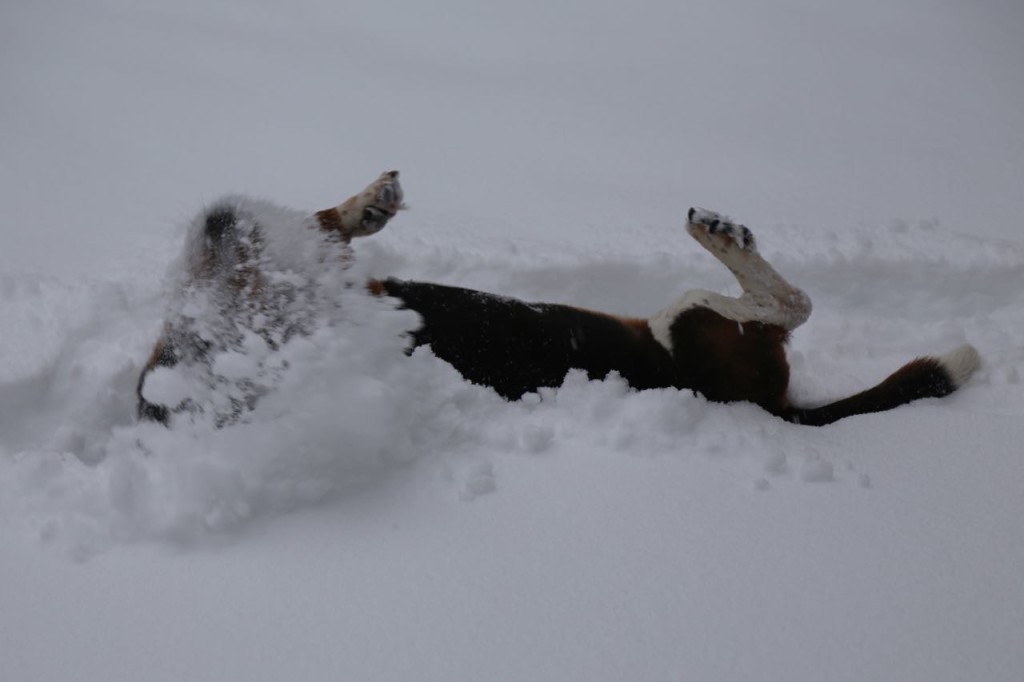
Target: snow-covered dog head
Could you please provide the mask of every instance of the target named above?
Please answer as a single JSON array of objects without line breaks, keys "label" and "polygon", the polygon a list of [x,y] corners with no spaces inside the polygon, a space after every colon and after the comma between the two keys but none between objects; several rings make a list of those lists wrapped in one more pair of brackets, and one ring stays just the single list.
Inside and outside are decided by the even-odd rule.
[{"label": "snow-covered dog head", "polygon": [[173,267],[171,299],[162,336],[138,382],[139,416],[167,423],[174,412],[213,412],[219,424],[235,420],[274,384],[283,367],[274,353],[297,334],[309,335],[318,324],[331,324],[339,314],[338,294],[354,287],[346,271],[351,264],[350,239],[378,233],[405,205],[397,171],[386,171],[359,193],[335,207],[310,214],[242,195],[226,196],[199,213],[188,227],[183,258]]}]

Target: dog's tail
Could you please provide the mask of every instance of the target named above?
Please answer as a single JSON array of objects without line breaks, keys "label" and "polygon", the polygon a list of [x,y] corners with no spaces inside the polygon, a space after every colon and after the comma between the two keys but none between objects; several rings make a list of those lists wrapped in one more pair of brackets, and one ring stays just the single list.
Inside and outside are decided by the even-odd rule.
[{"label": "dog's tail", "polygon": [[917,358],[905,365],[876,386],[841,400],[815,408],[788,406],[778,415],[793,423],[817,426],[829,424],[849,416],[885,411],[921,398],[934,398],[946,396],[961,387],[981,364],[979,353],[973,346],[966,344],[942,356]]}]

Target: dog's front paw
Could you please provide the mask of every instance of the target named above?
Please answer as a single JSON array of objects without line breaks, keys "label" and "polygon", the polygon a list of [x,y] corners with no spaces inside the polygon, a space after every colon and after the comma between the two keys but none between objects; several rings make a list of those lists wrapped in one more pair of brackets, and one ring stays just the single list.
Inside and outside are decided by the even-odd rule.
[{"label": "dog's front paw", "polygon": [[370,187],[374,190],[375,202],[373,207],[392,216],[399,210],[404,209],[404,193],[398,179],[399,174],[397,170],[384,172]]},{"label": "dog's front paw", "polygon": [[[361,193],[349,200],[353,204],[349,207],[353,218],[358,210],[359,220],[358,227],[353,228],[351,236],[365,236],[379,232],[399,210],[404,208],[404,192],[398,179],[399,173],[396,169],[383,173]],[[343,205],[342,216],[346,216],[344,208],[349,202]]]},{"label": "dog's front paw", "polygon": [[702,242],[709,241],[713,238],[723,246],[735,248],[736,247],[744,251],[756,251],[756,244],[752,232],[745,226],[730,221],[724,216],[718,213],[704,209],[696,208],[690,208],[688,215],[688,224],[687,228],[691,235]]},{"label": "dog's front paw", "polygon": [[344,240],[371,235],[381,230],[398,211],[405,208],[404,193],[398,179],[399,171],[385,171],[363,190],[335,208],[317,212],[316,217],[323,229],[339,233]]}]

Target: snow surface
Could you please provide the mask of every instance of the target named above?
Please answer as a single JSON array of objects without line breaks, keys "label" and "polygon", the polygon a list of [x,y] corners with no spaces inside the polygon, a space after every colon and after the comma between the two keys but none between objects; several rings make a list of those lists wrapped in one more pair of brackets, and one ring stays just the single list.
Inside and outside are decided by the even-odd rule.
[{"label": "snow surface", "polygon": [[[1018,680],[1024,678],[1024,391],[1024,244],[1020,237],[1024,174],[1022,6],[1010,0],[823,3],[817,1],[593,3],[387,3],[348,9],[327,2],[6,1],[0,9],[0,593],[0,676],[6,680]],[[388,168],[400,168],[410,207],[378,235],[355,244],[360,272],[423,278],[638,316],[652,314],[692,286],[738,294],[730,274],[685,234],[685,210],[693,203],[724,211],[751,227],[765,257],[814,299],[815,312],[790,345],[794,393],[804,401],[827,401],[872,384],[910,358],[972,343],[984,367],[956,395],[815,429],[786,424],[749,405],[717,405],[677,391],[631,392],[617,379],[589,383],[572,373],[563,386],[511,404],[461,379],[424,349],[404,358],[398,337],[409,316],[343,293],[343,320],[287,347],[291,367],[249,423],[220,431],[200,423],[174,430],[133,423],[134,385],[168,306],[164,273],[181,252],[185,226],[197,210],[225,192],[242,192],[308,210],[330,207]],[[225,369],[245,370],[253,355],[223,357]]]}]

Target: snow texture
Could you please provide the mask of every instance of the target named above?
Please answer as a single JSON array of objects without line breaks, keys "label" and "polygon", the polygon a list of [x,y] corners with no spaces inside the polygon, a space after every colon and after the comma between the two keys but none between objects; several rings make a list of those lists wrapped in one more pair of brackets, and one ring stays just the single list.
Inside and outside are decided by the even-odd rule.
[{"label": "snow texture", "polygon": [[[651,2],[620,9],[588,3],[385,3],[353,9],[320,0],[293,3],[12,1],[0,8],[0,535],[0,668],[9,680],[781,680],[1019,681],[1024,675],[1023,393],[1024,297],[1022,83],[1019,3],[902,2]],[[632,392],[618,376],[591,383],[580,373],[513,404],[466,382],[424,348],[403,354],[414,316],[347,285],[369,275],[426,279],[645,318],[694,288],[738,296],[735,278],[685,234],[686,208],[696,202],[730,212],[750,224],[764,258],[815,300],[814,316],[795,332],[789,350],[796,401],[823,403],[868,387],[915,356],[940,357],[955,377],[968,374],[976,347],[983,364],[955,394],[815,429],[785,423],[748,404],[719,405],[679,390]],[[249,205],[299,227],[311,211],[336,205],[384,168],[400,168],[411,206],[377,235],[353,243],[355,266],[343,271],[312,257],[303,238],[275,243],[281,290],[309,292],[304,329],[272,352],[262,336],[217,327],[230,341],[199,377],[157,371],[145,391],[174,400],[205,384],[210,405],[252,388],[241,380],[258,375],[263,398],[229,429],[202,415],[167,428],[133,421],[135,382],[166,317],[217,304],[196,291],[173,298],[190,219],[226,191],[273,201]]]}]

